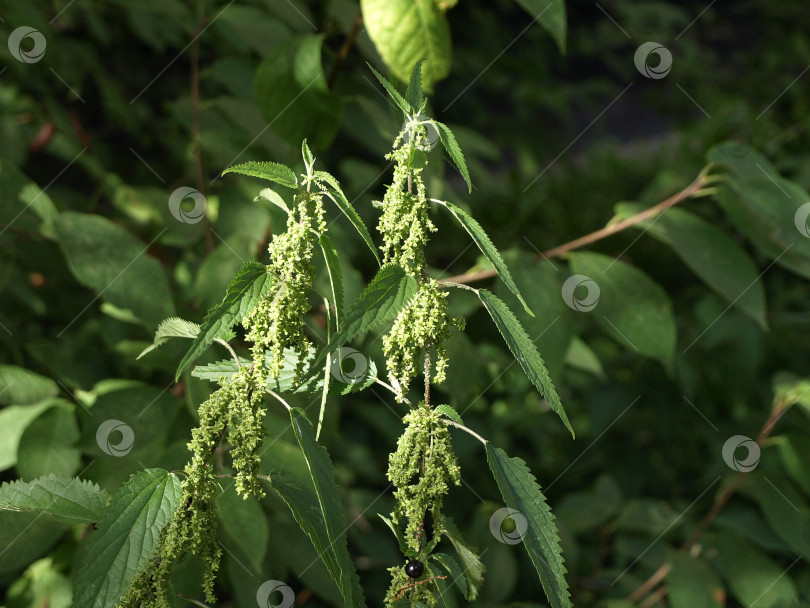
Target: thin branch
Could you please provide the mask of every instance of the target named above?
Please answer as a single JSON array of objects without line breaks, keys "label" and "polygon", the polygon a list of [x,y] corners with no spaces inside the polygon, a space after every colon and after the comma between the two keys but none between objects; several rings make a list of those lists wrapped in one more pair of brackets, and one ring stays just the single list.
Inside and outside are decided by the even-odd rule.
[{"label": "thin branch", "polygon": [[343,44],[338,52],[336,60],[328,80],[328,89],[333,89],[335,83],[338,75],[344,65],[356,37],[363,22],[362,13],[358,13],[351,30]]},{"label": "thin branch", "polygon": [[[687,552],[697,543],[713,521],[735,493],[745,477],[746,472],[738,472],[715,502],[712,507],[703,518],[694,532],[682,546],[680,551]],[[760,431],[756,440],[757,445],[761,448],[773,430],[775,424],[790,405],[783,398],[774,403],[770,414]],[[665,563],[632,593],[628,597],[628,601],[637,602],[642,598],[669,574],[672,564]],[[652,603],[655,603],[666,595],[667,587],[662,587],[652,595],[648,599],[661,595]],[[652,605],[645,601],[639,608]]]},{"label": "thin branch", "polygon": [[[624,230],[654,216],[687,199],[694,197],[707,183],[710,178],[706,175],[704,170],[691,184],[675,195],[635,215],[614,224],[610,224],[606,227],[544,252],[537,257],[547,259],[558,257],[571,251],[593,243]],[[443,283],[463,284],[495,277],[498,272],[494,269],[490,269],[454,276],[439,281]]]},{"label": "thin branch", "polygon": [[448,576],[434,576],[421,581],[418,581],[408,585],[400,589],[397,594],[397,600],[401,599],[403,593],[407,590],[422,584],[424,584],[437,579],[445,580]]}]

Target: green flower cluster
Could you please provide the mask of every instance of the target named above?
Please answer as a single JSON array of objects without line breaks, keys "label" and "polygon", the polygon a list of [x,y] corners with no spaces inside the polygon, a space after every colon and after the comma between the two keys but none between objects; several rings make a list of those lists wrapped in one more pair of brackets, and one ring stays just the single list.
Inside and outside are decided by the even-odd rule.
[{"label": "green flower cluster", "polygon": [[[460,485],[460,469],[452,447],[449,431],[436,411],[421,404],[403,417],[406,428],[398,442],[396,451],[389,456],[388,478],[396,487],[395,495],[397,506],[391,517],[396,527],[404,518],[405,522],[404,542],[410,557],[421,557],[429,554],[439,541],[444,530],[444,520],[441,510],[443,501],[450,484]],[[411,599],[431,606],[435,606],[435,582],[413,587]],[[407,578],[401,566],[392,569],[392,581],[386,600],[389,605],[395,601],[397,593],[407,584]],[[430,530],[426,529],[425,520],[429,513],[432,523]],[[425,579],[431,576],[428,567],[420,578]]]},{"label": "green flower cluster", "polygon": [[266,362],[271,377],[277,378],[284,364],[283,352],[287,348],[293,349],[299,356],[298,374],[302,373],[302,368],[309,345],[305,332],[304,315],[309,310],[308,293],[314,280],[314,269],[311,262],[316,240],[326,231],[322,194],[301,193],[295,197],[294,205],[288,218],[286,231],[274,236],[268,247],[270,258],[268,270],[275,278],[277,287],[269,291],[245,318],[243,324],[247,331],[246,340],[253,342],[252,350],[255,367],[263,376]]},{"label": "green flower cluster", "polygon": [[404,395],[412,379],[418,374],[421,356],[429,347],[435,355],[435,370],[433,381],[438,384],[444,381],[448,362],[445,342],[449,337],[450,320],[447,313],[447,293],[440,290],[437,281],[430,279],[420,285],[419,291],[404,309],[399,314],[388,333],[383,339],[383,349],[386,359],[389,378],[396,389],[398,400],[404,401]]},{"label": "green flower cluster", "polygon": [[414,167],[414,155],[422,153],[408,142],[418,141],[419,134],[402,132],[395,142],[394,150],[385,157],[395,162],[393,180],[382,201],[383,211],[378,224],[378,229],[383,237],[382,252],[386,263],[392,262],[399,265],[415,277],[420,273],[424,265],[423,249],[429,238],[429,234],[437,230],[429,217],[426,190],[422,177],[422,168]]}]

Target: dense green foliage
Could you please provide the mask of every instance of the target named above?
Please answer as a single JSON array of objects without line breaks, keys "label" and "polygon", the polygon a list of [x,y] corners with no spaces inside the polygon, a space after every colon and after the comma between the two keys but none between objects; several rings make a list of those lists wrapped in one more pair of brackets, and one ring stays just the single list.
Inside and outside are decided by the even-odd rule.
[{"label": "dense green foliage", "polygon": [[6,608],[148,606],[382,605],[587,606],[810,606],[810,185],[808,128],[810,16],[801,4],[528,0],[336,0],[154,1],[34,0],[5,4],[0,12],[0,431],[0,604]]}]

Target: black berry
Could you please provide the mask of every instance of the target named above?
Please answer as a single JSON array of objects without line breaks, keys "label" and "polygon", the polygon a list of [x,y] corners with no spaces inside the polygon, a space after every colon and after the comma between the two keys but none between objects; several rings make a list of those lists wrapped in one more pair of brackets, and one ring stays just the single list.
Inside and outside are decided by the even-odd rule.
[{"label": "black berry", "polygon": [[405,571],[408,576],[415,579],[419,577],[423,574],[424,570],[424,565],[421,561],[415,560],[411,560],[405,567]]}]

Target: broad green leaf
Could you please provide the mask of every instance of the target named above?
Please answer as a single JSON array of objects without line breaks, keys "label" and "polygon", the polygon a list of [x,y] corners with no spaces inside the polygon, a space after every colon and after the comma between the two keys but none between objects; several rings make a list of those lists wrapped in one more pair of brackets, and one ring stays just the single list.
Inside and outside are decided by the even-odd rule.
[{"label": "broad green leaf", "polygon": [[351,222],[373,254],[378,263],[380,263],[378,254],[367,228],[353,206],[348,200],[342,190],[338,181],[330,174],[324,171],[316,171],[314,174],[316,179],[326,184],[326,190],[330,197]]},{"label": "broad green leaf", "polygon": [[807,441],[806,435],[798,433],[787,433],[777,438],[776,441],[783,466],[795,483],[799,485],[807,496],[810,496],[810,476],[807,475],[807,471],[810,471],[810,442]]},{"label": "broad green leaf", "polygon": [[565,0],[516,0],[519,5],[524,8],[533,19],[539,22],[541,26],[549,32],[557,44],[560,51],[563,55],[566,51],[566,31],[567,33]]},{"label": "broad green leaf", "polygon": [[518,299],[528,314],[535,316],[522,296],[505,262],[487,234],[477,221],[458,206],[448,202],[436,201],[448,209],[472,238],[480,250],[495,268],[500,278],[509,289]]},{"label": "broad green leaf", "polygon": [[54,398],[39,403],[27,406],[8,406],[0,410],[0,471],[5,470],[17,463],[18,448],[21,437],[28,426],[43,412],[58,402]]},{"label": "broad green leaf", "polygon": [[404,82],[408,81],[414,67],[423,58],[422,77],[425,90],[430,92],[436,82],[446,77],[450,71],[451,49],[450,29],[446,18],[432,0],[361,0],[361,9],[368,34],[380,55],[395,76]]},{"label": "broad green leaf", "polygon": [[558,414],[566,427],[574,437],[574,433],[558,395],[549,376],[542,358],[534,344],[512,312],[504,302],[487,290],[479,289],[478,295],[497,327],[515,358],[535,387],[547,401],[554,412]]},{"label": "broad green leaf", "polygon": [[594,310],[590,313],[601,327],[618,342],[640,353],[660,360],[671,366],[676,342],[676,331],[671,302],[664,289],[643,272],[630,265],[608,256],[590,252],[577,252],[569,254],[571,269],[576,275],[584,275],[597,283],[599,290],[599,298]]},{"label": "broad green leaf", "polygon": [[147,469],[133,475],[113,496],[109,505],[105,510],[96,530],[81,544],[75,572],[74,605],[86,608],[108,608],[115,605],[127,588],[133,576],[146,566],[156,548],[160,532],[178,507],[181,494],[181,481],[176,475],[161,469]]},{"label": "broad green leaf", "polygon": [[[72,273],[79,282],[96,292],[96,298],[102,298],[120,309],[128,310],[148,324],[155,324],[174,313],[174,307],[167,278],[158,260],[148,254],[149,244],[140,240],[124,229],[101,216],[72,212],[62,212],[55,221],[56,233]],[[95,300],[91,299],[86,305],[91,305]]]},{"label": "broad green leaf", "polygon": [[0,487],[0,510],[37,512],[57,521],[74,524],[86,524],[99,522],[104,509],[109,499],[108,494],[97,485],[89,481],[50,474],[27,483],[18,480],[4,483]]},{"label": "broad green leaf", "polygon": [[454,547],[463,568],[468,589],[467,595],[467,599],[471,601],[476,599],[483,583],[485,567],[477,552],[468,546],[462,538],[458,530],[450,519],[446,517],[444,534]]},{"label": "broad green leaf", "polygon": [[805,278],[810,278],[810,238],[805,237],[809,227],[797,225],[801,216],[799,209],[810,200],[810,195],[799,185],[782,177],[765,158],[752,149],[742,149],[740,154],[732,158],[724,152],[724,144],[719,144],[708,152],[707,159],[728,170],[723,183],[718,186],[716,200],[737,228],[761,250],[778,264]]},{"label": "broad green leaf", "polygon": [[[472,186],[469,173],[463,153],[453,133],[448,126],[443,123],[436,121],[431,121],[436,125],[440,140],[444,148],[458,169],[465,181],[468,187],[468,192],[471,192]],[[465,228],[473,237],[479,245],[478,241],[464,222],[462,222]],[[479,225],[479,232],[483,232]]]},{"label": "broad green leaf", "polygon": [[553,608],[567,608],[572,606],[567,582],[564,576],[567,571],[564,565],[557,529],[553,516],[540,487],[522,459],[509,457],[502,449],[493,447],[490,442],[486,446],[488,463],[506,505],[524,515],[528,526],[522,541],[537,571],[549,602]]},{"label": "broad green leaf", "polygon": [[777,475],[759,476],[750,474],[740,488],[740,492],[752,497],[758,504],[770,529],[794,553],[800,555],[806,560],[810,560],[810,508],[802,496],[786,478]]},{"label": "broad green leaf", "polygon": [[457,585],[465,599],[468,597],[468,591],[466,578],[464,571],[455,559],[449,555],[442,553],[436,553],[431,555],[431,559],[435,560],[442,566],[449,576],[449,583]]},{"label": "broad green leaf", "polygon": [[59,388],[56,383],[51,379],[24,368],[12,365],[0,365],[0,403],[5,404],[26,405],[35,403],[58,394]]},{"label": "broad green leaf", "polygon": [[297,179],[295,173],[291,169],[284,165],[273,162],[259,162],[251,161],[229,167],[222,172],[223,175],[230,173],[235,173],[268,180],[291,189],[297,189]]},{"label": "broad green leaf", "polygon": [[319,244],[322,250],[327,270],[329,276],[332,293],[332,299],[335,311],[335,325],[339,330],[343,314],[343,280],[341,267],[337,251],[329,238],[326,234],[322,234],[319,238]]},{"label": "broad green leaf", "polygon": [[425,101],[422,89],[422,67],[425,60],[419,60],[415,65],[411,73],[405,97],[408,105],[417,113]]},{"label": "broad green leaf", "polygon": [[235,489],[235,485],[231,482],[223,491],[219,493],[216,500],[219,514],[219,520],[228,536],[239,548],[250,561],[256,571],[260,573],[265,555],[267,551],[269,539],[269,529],[267,517],[257,499],[252,496],[245,498],[239,496]]},{"label": "broad green leaf", "polygon": [[408,115],[415,112],[416,110],[397,90],[391,82],[374,69],[371,65],[367,63],[368,67],[370,68],[377,79],[386,90],[389,96],[402,111],[406,115]]},{"label": "broad green leaf", "polygon": [[40,232],[48,236],[53,236],[53,223],[58,215],[58,210],[49,197],[38,185],[33,182],[16,167],[13,162],[5,158],[0,158],[0,221],[0,234],[6,231],[8,225],[19,229]]},{"label": "broad green leaf", "polygon": [[574,368],[591,373],[604,382],[607,378],[601,363],[594,351],[582,340],[578,337],[574,337],[571,341],[565,355],[565,364]]},{"label": "broad green leaf", "polygon": [[306,459],[323,518],[323,522],[329,544],[328,557],[322,556],[341,592],[348,607],[365,606],[362,589],[347,547],[345,518],[343,508],[335,482],[332,464],[326,449],[316,442],[312,426],[303,411],[295,407],[290,412],[293,430]]},{"label": "broad green leaf", "polygon": [[228,287],[223,301],[208,313],[195,340],[179,365],[175,380],[179,379],[180,375],[218,338],[231,329],[235,324],[240,323],[246,314],[272,285],[272,279],[265,266],[257,262],[247,262],[241,268]]},{"label": "broad green leaf", "polygon": [[74,411],[75,407],[72,403],[62,400],[54,400],[54,405],[35,420],[26,428],[21,438],[18,450],[16,470],[22,480],[29,481],[51,473],[66,477],[74,475],[81,467],[81,451],[75,446],[81,436]]},{"label": "broad green leaf", "polygon": [[171,317],[162,321],[157,328],[152,345],[143,350],[137,357],[139,359],[148,353],[162,345],[171,338],[186,338],[195,339],[199,333],[201,327],[197,324],[177,317]]},{"label": "broad green leaf", "polygon": [[785,567],[778,564],[769,557],[755,549],[739,537],[733,534],[707,533],[701,541],[706,558],[718,571],[740,603],[747,608],[773,606],[778,601],[794,601],[798,599],[797,589],[790,576],[784,576]]},{"label": "broad green leaf", "polygon": [[[750,257],[737,243],[723,232],[698,216],[679,208],[670,208],[664,213],[635,225],[671,248],[681,259],[705,284],[758,323],[763,329],[767,328],[764,284],[759,279],[759,271]],[[622,203],[616,206],[619,217],[629,217],[643,210],[638,205]]]},{"label": "broad green leaf", "polygon": [[289,144],[296,146],[306,137],[315,149],[326,149],[337,134],[342,118],[342,99],[330,91],[323,71],[321,52],[324,34],[306,34],[281,43],[266,55],[256,71],[254,83],[254,95],[256,103],[270,128]]},{"label": "broad green leaf", "polygon": [[672,568],[668,576],[670,605],[674,608],[722,608],[725,604],[725,591],[721,582],[704,558],[691,556],[679,551],[671,550],[669,560]]},{"label": "broad green leaf", "polygon": [[464,424],[462,419],[458,412],[452,407],[443,403],[442,405],[436,406],[435,410],[439,413],[443,414],[448,418],[459,424],[463,425]]}]

